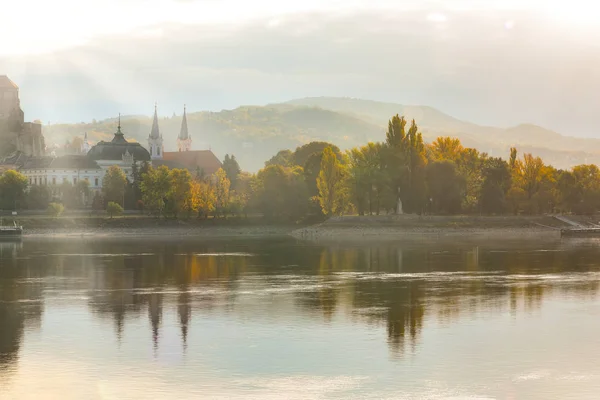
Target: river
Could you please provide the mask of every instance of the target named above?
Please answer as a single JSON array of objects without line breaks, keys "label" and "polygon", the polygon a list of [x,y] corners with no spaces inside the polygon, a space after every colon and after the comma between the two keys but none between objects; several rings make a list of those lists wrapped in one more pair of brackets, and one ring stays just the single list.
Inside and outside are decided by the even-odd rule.
[{"label": "river", "polygon": [[0,242],[0,399],[510,399],[597,399],[600,392],[600,299],[600,242],[585,240],[545,242],[474,242],[446,243],[431,241],[376,244],[311,244],[289,239],[216,240],[149,237],[145,239],[56,238],[46,239],[25,238],[22,242]]}]

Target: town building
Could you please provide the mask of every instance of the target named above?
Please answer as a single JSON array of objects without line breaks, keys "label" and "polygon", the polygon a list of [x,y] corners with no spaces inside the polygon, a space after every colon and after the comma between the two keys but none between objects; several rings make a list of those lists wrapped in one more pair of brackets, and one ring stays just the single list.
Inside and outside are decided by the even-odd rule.
[{"label": "town building", "polygon": [[124,134],[121,129],[120,116],[118,126],[113,138],[110,142],[100,141],[87,152],[86,157],[96,162],[104,172],[109,168],[116,165],[123,170],[130,180],[132,180],[132,167],[135,161],[139,163],[144,162],[152,163],[151,154],[140,144],[136,142],[128,142],[125,138]]}]

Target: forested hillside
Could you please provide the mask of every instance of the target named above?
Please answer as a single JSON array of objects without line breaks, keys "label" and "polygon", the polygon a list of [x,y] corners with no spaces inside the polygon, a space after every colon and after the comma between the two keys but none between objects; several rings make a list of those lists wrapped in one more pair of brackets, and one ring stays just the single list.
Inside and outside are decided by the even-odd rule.
[{"label": "forested hillside", "polygon": [[[430,107],[420,106],[409,106],[356,99],[319,97],[294,100],[286,103],[263,106],[244,106],[233,110],[188,113],[189,130],[193,139],[193,149],[211,148],[220,159],[226,154],[235,154],[242,168],[251,171],[256,171],[274,154],[283,149],[293,149],[316,139],[333,143],[343,150],[372,141],[382,141],[389,116],[397,114],[419,121],[425,142],[432,142],[439,136],[452,136],[460,139],[463,144],[494,156],[507,156],[510,147],[515,146],[520,150],[540,157],[559,168],[565,168],[584,163],[600,163],[600,140],[568,137],[535,125],[525,124],[506,129],[482,126],[456,119]],[[87,132],[91,142],[110,139],[116,128],[116,118],[87,124],[57,124],[43,127],[47,143],[61,145]],[[145,144],[152,123],[151,116],[127,116],[122,119],[123,130],[128,138]],[[166,151],[174,151],[182,117],[182,115],[160,118],[160,127],[164,137]]]}]

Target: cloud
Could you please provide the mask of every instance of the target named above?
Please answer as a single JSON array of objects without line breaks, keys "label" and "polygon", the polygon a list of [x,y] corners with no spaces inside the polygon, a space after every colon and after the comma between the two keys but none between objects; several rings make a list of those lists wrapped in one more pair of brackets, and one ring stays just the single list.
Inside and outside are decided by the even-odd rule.
[{"label": "cloud", "polygon": [[105,118],[121,111],[126,114],[151,113],[154,101],[159,102],[161,112],[169,114],[187,103],[189,110],[233,108],[242,104],[264,104],[305,96],[348,96],[433,106],[457,117],[480,123],[505,126],[526,122],[538,123],[567,134],[592,135],[600,130],[595,111],[599,105],[596,94],[600,88],[600,52],[593,37],[574,36],[570,31],[557,29],[551,21],[527,12],[442,12],[446,21],[431,22],[431,9],[383,13],[377,12],[354,14],[310,13],[264,18],[242,24],[159,24],[138,29],[128,36],[116,35],[94,40],[85,45],[51,54],[0,59],[0,70],[4,70],[20,85],[25,111],[32,118],[73,121]]}]

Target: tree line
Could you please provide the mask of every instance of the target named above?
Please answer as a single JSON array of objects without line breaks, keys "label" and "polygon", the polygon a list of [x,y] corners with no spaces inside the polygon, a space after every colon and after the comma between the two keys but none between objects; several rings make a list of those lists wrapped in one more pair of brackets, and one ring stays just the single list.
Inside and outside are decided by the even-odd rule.
[{"label": "tree line", "polygon": [[[417,214],[474,214],[483,215],[563,213],[592,214],[600,210],[600,171],[596,165],[580,165],[567,170],[556,169],[531,154],[520,154],[512,147],[506,159],[490,156],[473,148],[464,147],[457,138],[441,137],[426,145],[415,121],[409,122],[398,114],[389,120],[384,142],[372,142],[343,152],[335,145],[324,142],[312,142],[292,150],[280,150],[255,174],[242,172],[234,156],[226,155],[221,168],[214,175],[206,176],[204,172],[152,167],[149,163],[133,164],[131,182],[117,166],[109,168],[103,180],[102,193],[95,196],[91,204],[94,209],[106,209],[111,202],[112,214],[119,212],[115,205],[128,209],[136,209],[152,215],[178,218],[195,216],[201,218],[257,214],[273,219],[292,220],[347,214],[372,215],[398,212],[400,203],[403,212]],[[32,186],[28,191],[26,178],[15,171],[7,171],[0,178],[0,208],[11,209],[17,205],[40,209],[51,200],[44,186]],[[77,185],[63,184],[61,201],[68,207],[80,207],[82,198],[89,195],[89,189],[83,181]]]}]

